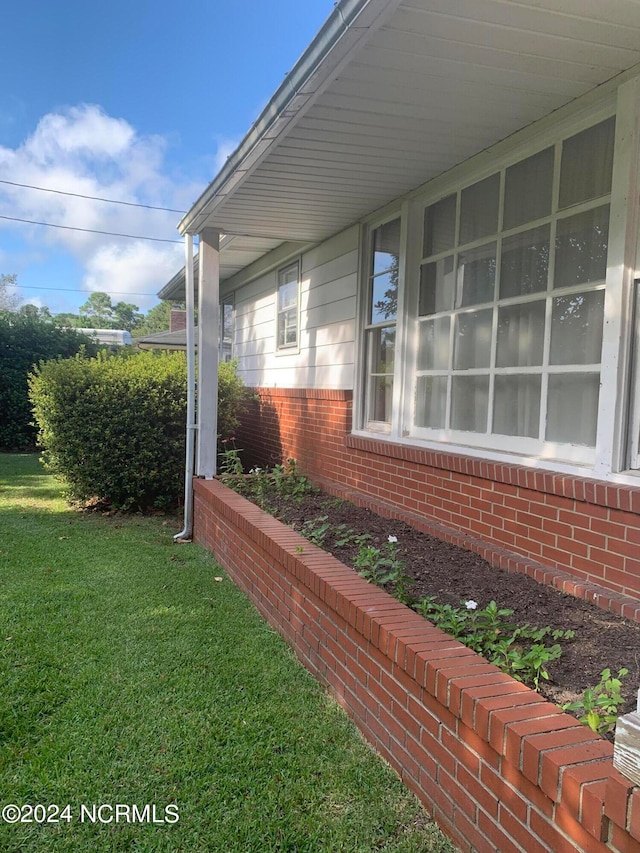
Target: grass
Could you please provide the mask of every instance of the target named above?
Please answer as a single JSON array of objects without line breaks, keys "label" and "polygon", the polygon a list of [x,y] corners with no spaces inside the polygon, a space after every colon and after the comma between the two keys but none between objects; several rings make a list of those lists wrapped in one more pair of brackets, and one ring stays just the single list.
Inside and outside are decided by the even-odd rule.
[{"label": "grass", "polygon": [[[71,819],[53,823],[0,823],[0,850],[9,853],[136,851],[206,853],[330,852],[442,853],[453,850],[391,770],[367,747],[341,709],[322,690],[201,547],[171,543],[176,524],[161,517],[107,517],[70,510],[62,501],[57,483],[43,473],[35,456],[3,455],[0,464],[0,804],[70,804]],[[156,804],[156,818],[165,818],[165,805],[176,804],[180,820],[172,824],[80,821],[80,804]]]}]

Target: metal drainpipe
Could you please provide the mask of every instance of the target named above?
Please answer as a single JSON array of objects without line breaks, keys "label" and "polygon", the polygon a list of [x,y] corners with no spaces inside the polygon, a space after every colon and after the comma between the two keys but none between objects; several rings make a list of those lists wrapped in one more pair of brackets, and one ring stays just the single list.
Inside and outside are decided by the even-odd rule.
[{"label": "metal drainpipe", "polygon": [[194,294],[193,239],[192,234],[185,234],[185,279],[186,301],[186,344],[187,366],[187,404],[186,427],[185,481],[184,504],[184,529],[174,536],[174,542],[191,540],[193,528],[193,485],[196,425],[195,419],[196,405],[194,308],[195,301]]}]

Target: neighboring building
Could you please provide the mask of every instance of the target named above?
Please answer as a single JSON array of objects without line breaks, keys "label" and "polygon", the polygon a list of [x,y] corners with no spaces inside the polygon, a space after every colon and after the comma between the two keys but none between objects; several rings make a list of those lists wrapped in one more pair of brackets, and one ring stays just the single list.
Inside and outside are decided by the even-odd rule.
[{"label": "neighboring building", "polygon": [[[225,339],[246,383],[256,389],[260,402],[244,429],[245,443],[267,461],[292,455],[311,476],[365,495],[438,524],[440,534],[494,547],[486,555],[504,563],[511,552],[529,566],[549,565],[617,592],[640,597],[640,307],[637,300],[640,120],[640,6],[623,0],[538,0],[525,4],[485,0],[342,0],[225,166],[180,224],[191,259],[191,238],[199,234],[199,347],[200,419],[197,474],[215,474],[215,387],[217,340]],[[161,298],[185,299],[185,272],[164,287]]]},{"label": "neighboring building", "polygon": [[86,335],[95,339],[98,343],[116,347],[119,346],[132,345],[132,337],[130,332],[126,330],[110,329],[82,328],[75,328],[74,331]]}]

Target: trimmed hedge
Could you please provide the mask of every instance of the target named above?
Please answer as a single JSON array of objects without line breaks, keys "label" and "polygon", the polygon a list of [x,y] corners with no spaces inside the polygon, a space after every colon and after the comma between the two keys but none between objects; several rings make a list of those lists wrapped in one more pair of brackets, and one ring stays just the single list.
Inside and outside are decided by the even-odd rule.
[{"label": "trimmed hedge", "polygon": [[73,356],[84,347],[88,355],[95,355],[98,348],[88,337],[73,330],[58,327],[49,320],[21,313],[0,312],[0,450],[18,450],[31,449],[35,446],[37,433],[33,420],[28,388],[28,374],[42,360]]},{"label": "trimmed hedge", "polygon": [[[103,352],[91,360],[78,357],[41,364],[30,378],[30,392],[46,467],[65,481],[67,498],[76,502],[85,502],[96,498],[120,509],[163,508],[177,503],[183,491],[184,475],[186,400],[186,361],[184,353],[161,353],[150,351],[131,354],[108,355]],[[234,363],[219,365],[220,413],[219,431],[226,438],[234,432],[245,392]]]}]

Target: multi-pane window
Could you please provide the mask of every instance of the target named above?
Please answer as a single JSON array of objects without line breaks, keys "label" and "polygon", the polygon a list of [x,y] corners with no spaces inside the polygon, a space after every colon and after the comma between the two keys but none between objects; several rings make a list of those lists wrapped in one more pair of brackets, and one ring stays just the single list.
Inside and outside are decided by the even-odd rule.
[{"label": "multi-pane window", "polygon": [[394,371],[400,245],[400,219],[396,219],[375,229],[371,237],[370,263],[368,272],[365,335],[366,365],[365,419],[368,424],[390,425],[392,416],[393,377]]},{"label": "multi-pane window", "polygon": [[299,312],[298,308],[299,296],[299,264],[296,262],[278,271],[277,304],[277,344],[278,350],[298,346],[298,320]]},{"label": "multi-pane window", "polygon": [[496,436],[511,436],[543,442],[594,446],[596,434],[614,134],[613,117],[426,207],[418,303],[418,337],[414,424],[416,431],[439,430],[442,437],[459,431]]}]

